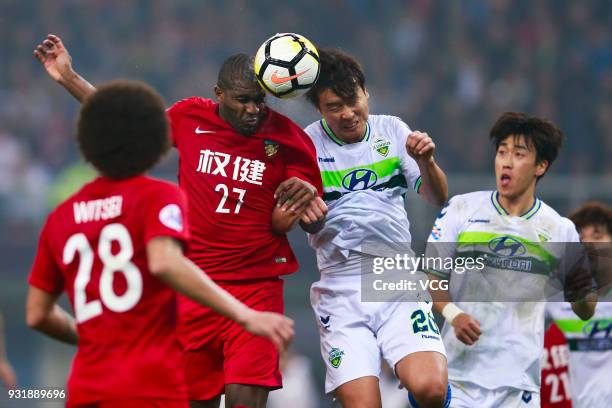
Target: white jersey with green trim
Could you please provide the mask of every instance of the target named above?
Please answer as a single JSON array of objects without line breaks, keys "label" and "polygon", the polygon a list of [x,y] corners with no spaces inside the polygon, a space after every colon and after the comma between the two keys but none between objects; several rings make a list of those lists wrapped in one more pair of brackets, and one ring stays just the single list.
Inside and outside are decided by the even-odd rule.
[{"label": "white jersey with green trim", "polygon": [[573,408],[609,407],[612,403],[612,386],[610,386],[610,376],[612,372],[612,302],[599,302],[596,306],[595,314],[589,321],[583,321],[574,314],[570,303],[556,302],[547,304],[546,312],[549,316],[559,327],[567,339],[570,352],[569,368]]},{"label": "white jersey with green trim", "polygon": [[[499,202],[497,191],[481,191],[453,197],[440,213],[434,224],[427,246],[426,255],[428,259],[454,259],[453,270],[448,262],[427,271],[450,280],[449,290],[451,298],[457,305],[480,322],[482,334],[475,345],[467,346],[456,338],[453,326],[445,323],[442,334],[448,357],[449,379],[470,382],[487,389],[509,387],[536,392],[540,389],[540,358],[543,349],[545,297],[553,291],[560,294],[564,274],[578,259],[567,256],[568,242],[580,242],[573,223],[535,197],[532,208],[521,216],[510,216]],[[457,259],[480,259],[483,264],[466,271],[458,268]]]},{"label": "white jersey with green trim", "polygon": [[324,199],[329,208],[325,226],[319,233],[309,236],[309,243],[317,252],[318,266],[322,273],[334,273],[329,268],[346,260],[350,250],[368,253],[368,249],[375,245],[400,246],[404,249],[411,241],[407,216],[404,206],[404,196],[408,186],[418,191],[421,181],[419,169],[415,161],[407,154],[405,145],[411,130],[402,120],[394,116],[370,115],[362,141],[347,145],[335,136],[324,120],[317,121],[304,129],[315,145],[323,183]]}]

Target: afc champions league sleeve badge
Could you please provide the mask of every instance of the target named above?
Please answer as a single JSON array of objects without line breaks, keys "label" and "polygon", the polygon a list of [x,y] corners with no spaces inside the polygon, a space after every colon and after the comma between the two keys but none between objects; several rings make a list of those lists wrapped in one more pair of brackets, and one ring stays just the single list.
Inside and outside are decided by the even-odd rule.
[{"label": "afc champions league sleeve badge", "polygon": [[264,143],[264,150],[266,157],[270,158],[278,154],[279,148],[279,144],[276,142],[265,138]]},{"label": "afc champions league sleeve badge", "polygon": [[175,204],[168,204],[160,210],[159,215],[159,219],[162,224],[167,227],[176,231],[181,232],[183,229],[183,219],[181,210],[179,206]]}]

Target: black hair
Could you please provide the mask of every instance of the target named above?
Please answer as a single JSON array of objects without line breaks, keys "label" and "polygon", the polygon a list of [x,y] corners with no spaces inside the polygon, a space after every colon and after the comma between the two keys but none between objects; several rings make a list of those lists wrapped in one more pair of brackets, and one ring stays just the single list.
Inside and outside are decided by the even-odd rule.
[{"label": "black hair", "polygon": [[365,91],[365,77],[361,65],[350,55],[338,49],[331,49],[319,48],[320,70],[319,78],[306,94],[306,98],[318,109],[320,95],[324,90],[329,89],[337,95],[345,102],[350,105],[354,104],[357,98],[357,86]]},{"label": "black hair", "polygon": [[253,58],[245,54],[242,53],[231,56],[224,61],[219,71],[217,81],[217,86],[223,90],[230,90],[234,88],[237,83],[250,83],[257,82],[253,66]]},{"label": "black hair", "polygon": [[600,202],[593,201],[591,202],[587,202],[575,211],[569,216],[570,220],[574,223],[579,231],[585,227],[590,226],[603,226],[607,229],[607,233],[612,235],[612,210],[604,204]]},{"label": "black hair", "polygon": [[103,176],[119,179],[142,174],[152,167],[170,147],[168,124],[162,97],[151,87],[139,81],[117,80],[100,86],[94,94],[86,99],[81,108],[77,123],[77,139],[80,150],[86,160],[92,164]]},{"label": "black hair", "polygon": [[536,151],[536,163],[540,163],[545,160],[548,164],[547,169],[548,170],[556,158],[565,136],[559,128],[551,122],[542,118],[529,116],[524,113],[516,112],[506,112],[500,116],[490,131],[490,138],[496,149],[507,137],[512,136],[518,137],[523,136],[528,146],[534,146]]}]

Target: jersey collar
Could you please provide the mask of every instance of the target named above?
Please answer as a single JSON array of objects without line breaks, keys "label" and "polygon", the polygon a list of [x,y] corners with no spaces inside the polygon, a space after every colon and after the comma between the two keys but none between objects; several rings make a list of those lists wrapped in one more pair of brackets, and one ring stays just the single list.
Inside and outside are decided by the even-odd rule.
[{"label": "jersey collar", "polygon": [[[340,146],[346,145],[347,143],[338,138],[331,129],[327,123],[325,119],[321,119],[320,124],[325,134],[335,143]],[[370,129],[369,120],[366,123],[366,128],[364,134],[359,142],[368,141],[370,137]]]},{"label": "jersey collar", "polygon": [[[497,191],[493,191],[491,195],[491,201],[493,205],[497,212],[501,215],[509,216],[510,215],[507,210],[503,207],[499,201],[499,194]],[[520,218],[527,219],[525,220],[532,218],[538,211],[541,207],[541,200],[534,196],[534,201],[532,207],[527,211],[520,216]]]}]

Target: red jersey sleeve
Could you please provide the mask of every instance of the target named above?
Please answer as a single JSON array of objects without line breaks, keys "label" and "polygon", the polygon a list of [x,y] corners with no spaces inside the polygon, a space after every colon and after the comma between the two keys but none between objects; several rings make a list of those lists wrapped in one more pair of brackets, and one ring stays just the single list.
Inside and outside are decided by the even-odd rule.
[{"label": "red jersey sleeve", "polygon": [[53,256],[50,244],[50,219],[49,218],[43,227],[39,240],[37,252],[28,281],[30,285],[34,286],[48,293],[57,294],[63,291],[64,287],[64,278],[60,268]]},{"label": "red jersey sleeve", "polygon": [[181,141],[181,132],[179,132],[180,124],[183,118],[188,114],[199,108],[208,109],[213,102],[211,100],[194,96],[176,102],[166,110],[167,116],[170,123],[171,135],[172,141],[174,146],[178,146]]},{"label": "red jersey sleeve", "polygon": [[145,231],[144,235],[145,243],[148,243],[152,239],[159,236],[172,237],[179,240],[186,249],[190,238],[189,229],[189,223],[187,217],[187,198],[183,191],[177,186],[170,184],[165,184],[162,189],[156,189],[155,192],[148,197],[148,201],[149,210],[145,222]]}]

